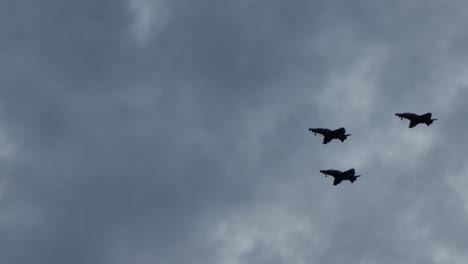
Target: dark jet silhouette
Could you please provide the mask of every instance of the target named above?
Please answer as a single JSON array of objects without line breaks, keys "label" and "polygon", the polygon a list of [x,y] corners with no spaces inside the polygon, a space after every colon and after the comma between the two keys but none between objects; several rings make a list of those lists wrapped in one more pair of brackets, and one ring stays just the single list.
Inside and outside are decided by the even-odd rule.
[{"label": "dark jet silhouette", "polygon": [[412,128],[419,124],[421,124],[423,123],[427,125],[428,126],[432,124],[432,122],[438,119],[431,119],[432,114],[431,113],[427,113],[422,115],[418,115],[413,113],[404,112],[406,113],[396,113],[395,115],[403,120],[403,118],[407,119],[410,121],[409,128]]},{"label": "dark jet silhouette", "polygon": [[309,131],[313,132],[315,136],[317,133],[322,135],[324,136],[323,143],[323,144],[327,144],[328,143],[333,139],[338,139],[342,141],[346,140],[347,137],[351,135],[352,134],[345,134],[346,132],[345,128],[341,127],[341,128],[334,130],[332,130],[324,128],[309,128]]},{"label": "dark jet silhouette", "polygon": [[320,170],[321,174],[322,172],[327,178],[327,175],[334,177],[334,180],[333,185],[337,185],[343,181],[344,180],[348,180],[352,183],[359,177],[362,175],[355,175],[355,169],[353,168],[346,171],[342,172],[338,170],[331,169],[327,170]]}]

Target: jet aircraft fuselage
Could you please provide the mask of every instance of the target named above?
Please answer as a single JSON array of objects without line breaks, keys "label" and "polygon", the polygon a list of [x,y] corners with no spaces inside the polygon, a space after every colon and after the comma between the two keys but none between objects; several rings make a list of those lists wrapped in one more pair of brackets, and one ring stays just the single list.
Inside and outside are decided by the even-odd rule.
[{"label": "jet aircraft fuselage", "polygon": [[320,134],[324,136],[323,143],[323,144],[327,144],[328,143],[333,139],[338,139],[343,142],[347,137],[351,135],[352,134],[345,134],[346,132],[345,128],[342,127],[335,130],[331,130],[326,128],[309,128],[309,132],[310,131],[315,134],[313,135]]},{"label": "jet aircraft fuselage", "polygon": [[321,170],[319,171],[325,175],[325,177],[330,176],[334,177],[334,180],[333,185],[337,185],[343,181],[344,180],[348,180],[352,183],[359,177],[362,175],[355,175],[355,169],[353,168],[343,172],[338,170],[331,169],[327,170]]},{"label": "jet aircraft fuselage", "polygon": [[432,115],[431,113],[427,113],[422,115],[418,115],[413,113],[404,112],[406,113],[396,113],[395,115],[401,119],[402,120],[403,120],[403,118],[407,119],[410,121],[409,128],[412,128],[419,124],[425,124],[428,126],[432,124],[432,122],[438,119],[431,119]]}]

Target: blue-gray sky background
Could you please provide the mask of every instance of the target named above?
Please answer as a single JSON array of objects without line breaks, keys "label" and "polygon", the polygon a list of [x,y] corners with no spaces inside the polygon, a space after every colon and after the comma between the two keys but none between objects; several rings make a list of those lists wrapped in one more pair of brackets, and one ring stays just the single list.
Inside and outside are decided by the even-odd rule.
[{"label": "blue-gray sky background", "polygon": [[[36,263],[103,264],[203,264],[360,263],[468,264],[468,135],[468,34],[467,1],[450,0],[351,1],[205,0],[46,0],[40,1],[0,0],[0,53],[0,262],[12,264]],[[353,135],[343,143],[335,141],[325,145],[306,130],[310,127],[337,128],[343,126]],[[432,127],[420,126],[410,129],[393,114],[406,111],[419,113],[432,112],[437,120]],[[332,180],[319,175],[318,169],[354,169],[363,176],[356,182],[332,186]]]}]

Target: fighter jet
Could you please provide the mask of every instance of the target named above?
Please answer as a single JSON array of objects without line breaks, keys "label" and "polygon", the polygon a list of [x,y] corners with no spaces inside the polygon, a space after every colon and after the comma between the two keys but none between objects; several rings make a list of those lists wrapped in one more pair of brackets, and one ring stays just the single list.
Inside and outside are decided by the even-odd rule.
[{"label": "fighter jet", "polygon": [[351,135],[352,134],[345,134],[346,132],[345,128],[341,127],[341,128],[334,130],[332,130],[324,128],[309,128],[309,131],[313,132],[315,136],[317,133],[322,135],[324,136],[323,143],[323,144],[327,144],[328,143],[333,139],[338,139],[342,141],[343,142],[347,137]]},{"label": "fighter jet", "polygon": [[418,115],[413,113],[404,112],[406,113],[396,113],[395,115],[403,120],[403,118],[407,119],[410,121],[409,128],[412,128],[419,124],[425,123],[428,127],[434,121],[439,119],[431,119],[432,114],[431,113],[427,113],[422,115]]},{"label": "fighter jet", "polygon": [[362,175],[355,175],[355,169],[353,168],[346,171],[342,172],[338,170],[331,169],[327,170],[320,170],[321,174],[322,172],[327,178],[327,175],[334,177],[334,180],[333,185],[337,185],[343,181],[344,180],[348,180],[352,183],[359,177]]}]

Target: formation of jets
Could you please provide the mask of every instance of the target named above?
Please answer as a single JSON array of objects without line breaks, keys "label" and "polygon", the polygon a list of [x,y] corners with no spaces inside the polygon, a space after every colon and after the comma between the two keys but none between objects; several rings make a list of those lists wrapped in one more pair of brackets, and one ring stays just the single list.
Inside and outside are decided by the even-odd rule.
[{"label": "formation of jets", "polygon": [[[319,134],[323,135],[323,144],[327,144],[334,139],[338,139],[343,142],[352,134],[346,134],[346,129],[342,127],[337,129],[333,130],[325,128],[309,128],[310,132],[314,133],[314,135]],[[355,169],[353,168],[343,172],[335,169],[321,170],[319,172],[325,175],[325,177],[329,176],[334,177],[333,185],[337,185],[343,181],[347,180],[353,183],[356,179],[362,175],[355,175]],[[394,114],[402,120],[407,119],[410,121],[409,128],[413,128],[419,124],[425,124],[429,127],[436,119],[432,119],[432,114],[430,113],[419,115],[412,113],[407,112],[403,113]]]}]

